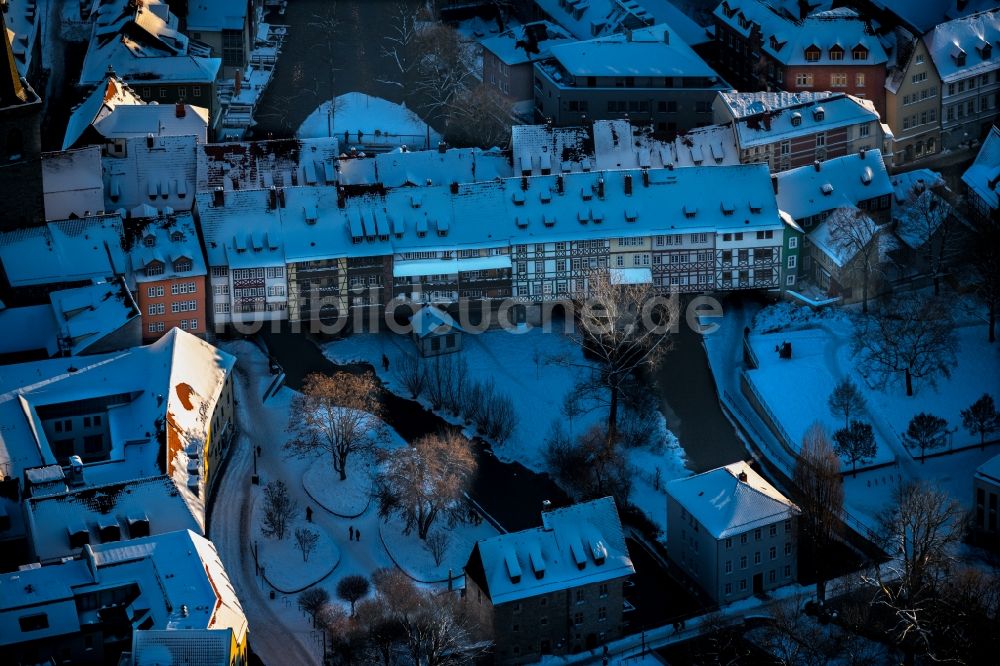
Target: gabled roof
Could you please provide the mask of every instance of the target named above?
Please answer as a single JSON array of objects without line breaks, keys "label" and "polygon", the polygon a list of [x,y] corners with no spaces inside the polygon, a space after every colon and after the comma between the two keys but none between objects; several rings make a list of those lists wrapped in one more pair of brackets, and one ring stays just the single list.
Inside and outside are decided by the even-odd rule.
[{"label": "gabled roof", "polygon": [[909,28],[918,34],[923,34],[931,30],[937,25],[949,19],[954,19],[987,10],[995,6],[995,0],[972,0],[959,2],[955,0],[871,0],[876,7],[884,8],[896,16]]},{"label": "gabled roof", "polygon": [[[666,487],[667,493],[685,509],[716,539],[727,538],[795,516],[800,512],[797,507],[744,462],[739,462],[699,474],[669,482]],[[740,478],[745,473],[745,480]]]},{"label": "gabled roof", "polygon": [[455,330],[462,331],[457,323],[448,313],[437,307],[429,304],[423,306],[412,316],[411,323],[414,334],[419,338],[424,338],[433,335],[442,335]]},{"label": "gabled roof", "polygon": [[[871,101],[845,94],[819,95],[812,98],[786,93],[719,93],[726,107],[742,115],[733,124],[738,143],[743,148],[764,145],[798,136],[833,130],[859,124],[879,122],[880,117]],[[750,113],[750,109],[759,109],[758,113]]]},{"label": "gabled roof", "polygon": [[105,208],[104,204],[103,181],[101,175],[101,149],[97,146],[89,146],[81,149],[42,154],[42,171],[45,214],[47,220],[61,220],[73,217],[86,217],[104,212]]},{"label": "gabled roof", "polygon": [[124,154],[110,153],[103,157],[102,166],[105,189],[105,206],[107,210],[118,210],[131,211],[137,207],[146,206],[158,212],[188,211],[192,208],[197,177],[197,149],[198,137],[194,135],[176,136],[137,136],[123,139],[125,146]]},{"label": "gabled roof", "polygon": [[845,206],[855,207],[860,201],[893,194],[893,187],[878,149],[865,151],[863,157],[859,154],[852,154],[820,162],[815,165],[803,166],[776,174],[778,188],[776,196],[778,207],[798,220]]},{"label": "gabled roof", "polygon": [[1000,454],[991,458],[978,467],[975,474],[976,477],[989,482],[1000,487]]},{"label": "gabled roof", "polygon": [[518,65],[532,62],[549,56],[551,47],[555,45],[575,40],[559,26],[547,21],[537,22],[514,26],[497,35],[480,41],[483,48],[493,54],[506,65]]},{"label": "gabled roof", "polygon": [[162,104],[153,103],[146,105],[125,105],[119,106],[95,122],[94,127],[102,136],[109,140],[135,137],[146,137],[151,134],[155,136],[176,136],[195,135],[199,144],[206,143],[209,118],[208,108],[186,104]]},{"label": "gabled roof", "polygon": [[[803,19],[793,18],[769,0],[725,0],[715,8],[714,16],[736,32],[748,38],[755,29],[760,29],[762,40],[761,49],[783,65],[827,65],[835,63],[846,66],[859,64],[868,65],[886,64],[888,56],[868,22],[860,17],[854,10],[843,8],[815,12]],[[860,45],[868,50],[868,58],[862,61],[855,61],[852,56],[853,48]],[[830,48],[840,47],[845,53],[842,61],[830,60]],[[810,47],[817,47],[820,52],[817,60],[807,61],[805,53]]]},{"label": "gabled roof", "polygon": [[272,186],[285,187],[301,185],[332,184],[336,182],[335,164],[339,153],[339,143],[337,138],[322,137],[313,139],[279,139],[267,141],[217,143],[198,145],[198,191],[211,191],[220,186],[225,190],[267,189]]},{"label": "gabled roof", "polygon": [[619,0],[534,0],[542,11],[565,28],[577,39],[584,39],[616,33],[626,28],[636,28],[653,23],[656,19],[638,2],[624,2]]},{"label": "gabled roof", "polygon": [[81,137],[88,127],[92,126],[109,115],[119,106],[145,105],[144,101],[125,82],[115,75],[110,75],[103,83],[99,85],[78,105],[74,108],[67,125],[63,145],[63,151],[72,148]]},{"label": "gabled roof", "polygon": [[997,8],[939,24],[926,34],[923,38],[942,82],[947,83],[983,72],[988,72],[1000,69],[1000,8]]},{"label": "gabled roof", "polygon": [[337,163],[338,182],[343,185],[371,185],[380,184],[388,188],[409,186],[446,185],[504,178],[512,175],[509,158],[500,151],[487,151],[477,148],[449,148],[443,152],[439,150],[412,151],[399,149],[369,157],[352,157],[339,159]]},{"label": "gabled roof", "polygon": [[[129,258],[134,280],[138,283],[178,278],[203,276],[207,274],[207,268],[200,245],[194,221],[190,212],[142,219],[134,219],[127,222],[130,249]],[[163,265],[163,272],[150,276],[145,275],[145,268],[156,261]],[[182,272],[175,270],[175,263],[182,257],[191,261],[191,270]],[[151,246],[146,243],[147,238],[153,242]]]},{"label": "gabled roof", "polygon": [[[809,234],[809,241],[840,268],[847,266],[862,250],[853,239],[864,239],[866,247],[877,239],[879,231],[878,225],[863,211],[853,206],[844,206],[835,210]],[[845,238],[836,236],[839,225],[850,225],[841,228],[857,229],[851,235],[851,242],[845,242]]]},{"label": "gabled roof", "polygon": [[614,499],[606,497],[542,513],[543,526],[505,534],[479,541],[476,545],[466,570],[497,605],[548,593],[624,578],[634,573]]},{"label": "gabled roof", "polygon": [[[140,316],[138,306],[122,280],[51,292],[49,296],[59,334],[60,349],[72,355],[85,354],[89,348],[122,329]],[[129,343],[123,336],[121,346]]]},{"label": "gabled roof", "polygon": [[998,209],[998,194],[1000,194],[1000,128],[994,125],[980,148],[979,152],[972,164],[962,175],[963,182],[992,209]]}]

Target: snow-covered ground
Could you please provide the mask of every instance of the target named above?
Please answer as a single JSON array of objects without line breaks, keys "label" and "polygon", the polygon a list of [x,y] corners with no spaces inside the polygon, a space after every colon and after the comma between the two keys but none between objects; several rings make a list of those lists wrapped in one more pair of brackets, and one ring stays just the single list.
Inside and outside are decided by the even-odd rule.
[{"label": "snow-covered ground", "polygon": [[[262,493],[257,493],[252,516],[253,538],[257,548],[258,562],[264,569],[264,575],[274,588],[281,592],[292,593],[306,588],[322,580],[336,569],[340,560],[340,551],[326,530],[318,525],[306,522],[301,516],[290,525],[284,538],[280,540],[263,536],[261,532]],[[295,539],[296,529],[308,529],[314,532],[318,538],[314,548],[305,561]]]},{"label": "snow-covered ground", "polygon": [[347,465],[348,479],[342,481],[338,472],[334,471],[331,459],[325,455],[317,457],[303,474],[302,481],[305,490],[315,501],[328,511],[345,517],[356,516],[364,512],[371,500],[374,477],[372,466],[365,458],[355,455],[348,458]]},{"label": "snow-covered ground", "polygon": [[455,579],[460,579],[476,541],[496,536],[499,532],[487,522],[459,524],[449,526],[443,517],[441,524],[433,526],[428,536],[429,540],[436,534],[442,535],[446,541],[440,563],[436,563],[427,541],[420,540],[415,530],[403,535],[403,523],[395,518],[380,524],[380,537],[396,564],[413,579],[426,583],[447,581],[449,574]]},{"label": "snow-covered ground", "polygon": [[[357,92],[352,92],[337,96],[334,102],[324,102],[308,116],[296,132],[297,138],[342,137],[346,131],[350,137],[344,150],[355,144],[394,147],[405,145],[415,149],[435,147],[441,140],[442,136],[403,104],[397,104],[387,100]],[[359,140],[358,131],[363,134]]]},{"label": "snow-covered ground", "polygon": [[[570,436],[579,436],[591,426],[602,422],[606,415],[602,407],[568,419],[562,411],[565,398],[573,387],[582,369],[554,362],[554,358],[566,358],[574,364],[586,363],[582,352],[572,339],[560,333],[525,327],[520,332],[488,331],[477,335],[465,334],[461,355],[467,364],[470,378],[474,380],[493,379],[500,394],[508,396],[513,402],[518,418],[517,426],[508,441],[493,446],[494,453],[502,460],[518,462],[535,471],[545,471],[544,454],[547,434],[554,422],[563,422]],[[627,449],[628,460],[637,470],[631,500],[661,528],[665,530],[666,496],[662,485],[672,479],[688,475],[683,450],[672,433],[666,427],[665,420],[659,417],[659,427],[650,446]],[[325,345],[323,353],[336,362],[366,361],[372,365],[388,388],[399,395],[411,397],[395,373],[403,356],[416,356],[416,349],[408,338],[389,333],[359,334]],[[380,365],[383,353],[391,360],[387,373]],[[448,413],[439,413],[448,421],[459,424],[462,420]],[[661,489],[655,489],[656,469],[660,470]],[[419,401],[428,409],[432,405],[422,397]],[[467,428],[467,435],[476,434]]]}]

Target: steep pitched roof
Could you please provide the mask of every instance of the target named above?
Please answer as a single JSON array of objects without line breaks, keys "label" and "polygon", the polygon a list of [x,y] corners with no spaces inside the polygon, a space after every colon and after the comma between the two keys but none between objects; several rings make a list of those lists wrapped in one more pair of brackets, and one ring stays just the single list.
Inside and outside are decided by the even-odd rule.
[{"label": "steep pitched roof", "polygon": [[939,24],[924,36],[924,41],[942,82],[947,83],[983,72],[1000,69],[1000,8],[998,8]]},{"label": "steep pitched roof", "polygon": [[994,125],[983,143],[977,156],[970,167],[963,173],[962,178],[963,182],[982,199],[991,209],[997,209],[1000,204],[1000,150],[1000,128]]},{"label": "steep pitched roof", "polygon": [[31,97],[21,79],[14,56],[12,45],[9,38],[4,11],[0,11],[0,40],[2,48],[0,55],[3,61],[0,65],[0,108],[22,104],[28,102]]},{"label": "steep pitched roof", "polygon": [[495,605],[543,594],[626,577],[635,571],[628,553],[623,530],[613,498],[606,497],[542,513],[543,526],[501,535],[478,542],[466,570],[486,591]]},{"label": "steep pitched roof", "polygon": [[799,513],[799,509],[744,462],[739,462],[700,474],[672,481],[666,487],[667,493],[685,509],[711,534],[717,539],[726,538],[791,517]]},{"label": "steep pitched roof", "polygon": [[861,201],[893,194],[893,187],[880,152],[876,150],[865,151],[863,158],[860,154],[852,154],[820,162],[814,165],[803,166],[776,174],[778,188],[776,196],[778,207],[798,220],[844,206],[855,206]]},{"label": "steep pitched roof", "polygon": [[63,144],[63,150],[67,150],[73,147],[89,126],[95,125],[114,111],[117,107],[125,105],[145,105],[144,101],[123,81],[117,75],[109,75],[103,83],[99,85],[78,105],[74,109],[68,122]]}]

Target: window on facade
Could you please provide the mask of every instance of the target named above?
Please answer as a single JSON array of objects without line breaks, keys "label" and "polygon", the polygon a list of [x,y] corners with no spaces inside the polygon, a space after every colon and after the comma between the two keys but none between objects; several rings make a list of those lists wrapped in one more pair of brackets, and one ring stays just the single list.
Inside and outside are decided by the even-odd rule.
[{"label": "window on facade", "polygon": [[796,86],[801,87],[813,87],[813,74],[809,73],[798,73],[795,78],[795,82]]},{"label": "window on facade", "polygon": [[223,65],[229,67],[242,67],[244,64],[244,49],[243,34],[242,30],[223,30],[222,35],[222,47]]},{"label": "window on facade", "polygon": [[815,62],[819,61],[821,54],[820,49],[814,46],[808,47],[805,52],[805,58],[807,62]]},{"label": "window on facade", "polygon": [[830,83],[831,87],[847,87],[847,73],[831,73],[830,78]]}]

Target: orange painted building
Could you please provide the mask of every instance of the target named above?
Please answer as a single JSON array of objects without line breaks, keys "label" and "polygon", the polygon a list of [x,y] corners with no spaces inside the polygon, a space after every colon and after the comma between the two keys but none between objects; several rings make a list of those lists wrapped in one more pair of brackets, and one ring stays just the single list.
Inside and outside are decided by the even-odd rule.
[{"label": "orange painted building", "polygon": [[207,330],[206,305],[207,269],[190,212],[149,219],[131,234],[132,242],[130,257],[137,301],[142,315],[143,341],[150,342],[159,338],[172,328],[179,328],[203,338]]}]

